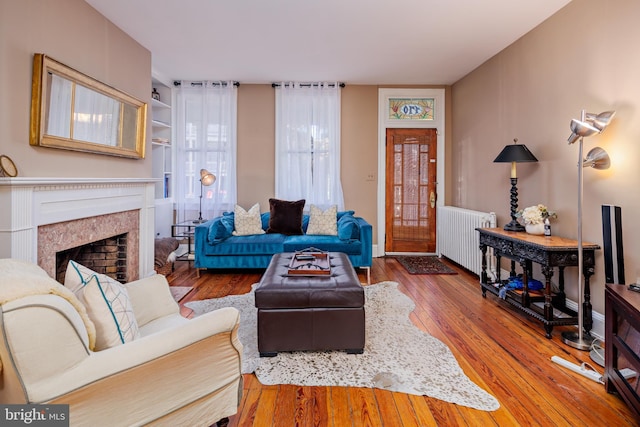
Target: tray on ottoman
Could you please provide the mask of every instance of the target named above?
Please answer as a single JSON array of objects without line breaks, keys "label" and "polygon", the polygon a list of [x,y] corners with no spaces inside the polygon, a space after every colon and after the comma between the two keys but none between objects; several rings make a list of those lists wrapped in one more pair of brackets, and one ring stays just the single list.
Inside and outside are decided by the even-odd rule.
[{"label": "tray on ottoman", "polygon": [[347,254],[330,252],[326,253],[331,269],[331,274],[318,276],[290,275],[288,271],[291,259],[296,253],[282,253],[274,255],[270,264],[255,290],[255,304],[258,309],[258,349],[261,356],[274,356],[280,351],[303,351],[344,350],[350,353],[362,353],[365,340],[365,330],[364,291],[356,273],[347,256]]},{"label": "tray on ottoman", "polygon": [[303,251],[301,252],[296,252],[291,258],[289,263],[288,272],[289,275],[320,276],[329,276],[331,273],[331,268],[329,254],[326,252],[313,252]]}]

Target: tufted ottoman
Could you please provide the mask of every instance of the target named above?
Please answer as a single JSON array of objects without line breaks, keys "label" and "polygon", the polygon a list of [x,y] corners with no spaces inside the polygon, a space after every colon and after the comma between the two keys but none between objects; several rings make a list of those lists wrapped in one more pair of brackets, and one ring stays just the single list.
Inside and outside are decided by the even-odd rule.
[{"label": "tufted ottoman", "polygon": [[294,253],[281,253],[274,255],[268,267],[255,290],[255,304],[258,309],[258,349],[261,356],[275,356],[279,351],[326,350],[344,350],[349,353],[362,353],[365,341],[365,324],[364,291],[355,271],[346,254],[330,252],[331,275],[327,276],[288,276],[288,265]]}]

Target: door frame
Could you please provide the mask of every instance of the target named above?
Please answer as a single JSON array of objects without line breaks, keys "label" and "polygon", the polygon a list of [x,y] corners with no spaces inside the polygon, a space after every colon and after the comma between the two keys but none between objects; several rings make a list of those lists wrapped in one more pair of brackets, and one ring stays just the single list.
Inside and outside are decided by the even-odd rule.
[{"label": "door frame", "polygon": [[[444,203],[445,176],[444,172],[445,158],[445,88],[422,89],[400,88],[379,88],[378,93],[378,153],[377,220],[377,248],[373,252],[374,256],[385,256],[386,204],[386,194],[385,190],[386,178],[386,128],[437,128],[437,166],[436,177],[437,181],[436,190],[437,194],[436,209]],[[434,120],[406,120],[390,119],[388,113],[389,98],[434,98]]]}]

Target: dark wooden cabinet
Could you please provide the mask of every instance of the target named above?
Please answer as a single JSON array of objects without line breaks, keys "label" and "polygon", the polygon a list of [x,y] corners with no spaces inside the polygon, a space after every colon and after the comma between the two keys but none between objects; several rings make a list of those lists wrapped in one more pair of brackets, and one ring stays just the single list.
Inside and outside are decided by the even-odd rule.
[{"label": "dark wooden cabinet", "polygon": [[[634,412],[636,416],[640,418],[640,379],[638,375],[640,371],[640,293],[628,290],[625,285],[607,284],[605,291],[605,375],[604,375],[607,392],[612,393],[617,392]],[[625,379],[625,373],[629,375]]]}]

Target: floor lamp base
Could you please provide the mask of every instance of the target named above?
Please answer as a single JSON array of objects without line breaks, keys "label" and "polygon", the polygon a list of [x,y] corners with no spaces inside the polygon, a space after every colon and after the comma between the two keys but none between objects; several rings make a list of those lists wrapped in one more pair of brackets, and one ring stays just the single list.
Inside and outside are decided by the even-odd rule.
[{"label": "floor lamp base", "polygon": [[594,339],[591,335],[587,333],[583,333],[581,339],[578,331],[566,331],[562,333],[562,342],[570,346],[579,350],[587,351],[591,349]]},{"label": "floor lamp base", "polygon": [[192,221],[193,224],[201,224],[205,222],[207,222],[207,220],[205,219],[197,219]]}]

